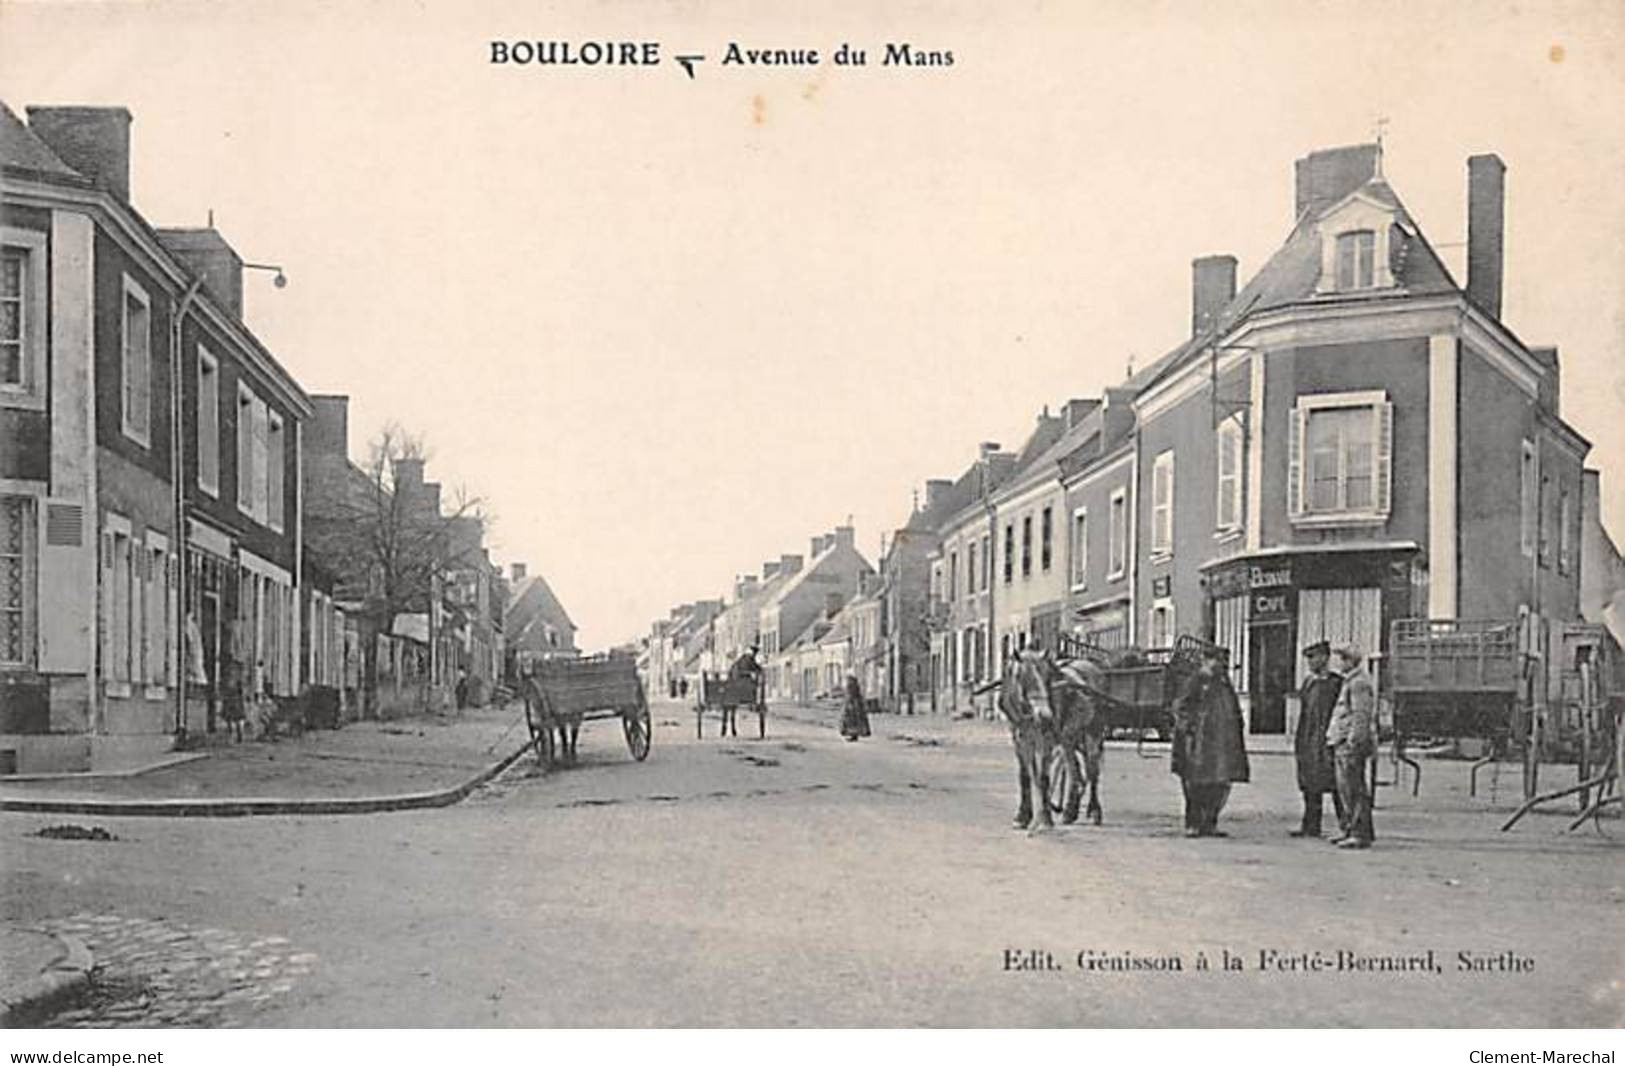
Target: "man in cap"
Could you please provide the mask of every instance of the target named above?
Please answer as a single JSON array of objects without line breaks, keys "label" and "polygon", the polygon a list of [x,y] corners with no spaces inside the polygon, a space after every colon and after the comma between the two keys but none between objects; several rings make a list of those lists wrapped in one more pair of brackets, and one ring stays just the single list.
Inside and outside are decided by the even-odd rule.
[{"label": "man in cap", "polygon": [[1303,652],[1310,672],[1299,692],[1300,711],[1294,738],[1297,783],[1303,800],[1303,812],[1300,826],[1289,834],[1294,837],[1313,838],[1322,836],[1323,793],[1331,792],[1340,825],[1344,819],[1344,807],[1337,789],[1334,761],[1326,739],[1327,729],[1344,681],[1341,676],[1329,670],[1330,646],[1325,640],[1307,646]]},{"label": "man in cap", "polygon": [[1353,849],[1369,848],[1374,838],[1370,795],[1367,784],[1367,763],[1376,751],[1376,700],[1374,687],[1363,665],[1363,652],[1352,644],[1337,648],[1338,668],[1343,676],[1343,683],[1327,729],[1326,742],[1332,752],[1338,793],[1342,799],[1342,835],[1333,842],[1339,847]]},{"label": "man in cap", "polygon": [[1239,702],[1228,676],[1228,655],[1222,648],[1207,649],[1200,666],[1187,681],[1173,707],[1174,729],[1171,770],[1180,777],[1185,801],[1185,835],[1193,837],[1221,837],[1227,835],[1216,828],[1216,820],[1225,805],[1233,783],[1247,782],[1250,777]]}]

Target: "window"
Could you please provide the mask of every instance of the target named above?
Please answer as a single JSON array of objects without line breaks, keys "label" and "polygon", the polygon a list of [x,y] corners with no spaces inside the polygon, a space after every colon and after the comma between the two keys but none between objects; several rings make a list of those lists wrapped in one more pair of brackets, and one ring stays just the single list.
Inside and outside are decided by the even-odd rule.
[{"label": "window", "polygon": [[1073,515],[1069,548],[1071,572],[1071,585],[1075,588],[1082,588],[1087,585],[1088,563],[1088,517],[1086,508],[1078,508]]},{"label": "window", "polygon": [[1295,522],[1384,519],[1389,513],[1391,500],[1392,407],[1382,392],[1303,395],[1292,412],[1289,444],[1288,510]]},{"label": "window", "polygon": [[29,319],[29,249],[7,245],[0,249],[0,387],[19,389],[25,386],[26,342],[27,332],[36,327]]},{"label": "window", "polygon": [[967,592],[973,594],[977,591],[978,573],[978,557],[979,541],[973,540],[967,547]]},{"label": "window", "polygon": [[145,292],[127,276],[124,280],[122,329],[122,429],[125,435],[146,447],[150,444],[151,368],[151,327],[150,302]]},{"label": "window", "polygon": [[1558,539],[1559,543],[1558,558],[1558,568],[1560,573],[1569,574],[1572,569],[1573,528],[1574,524],[1573,503],[1570,493],[1565,487],[1560,493]]},{"label": "window", "polygon": [[254,401],[253,394],[239,385],[236,420],[236,458],[237,504],[240,511],[252,514],[254,477],[253,470],[253,411]]},{"label": "window", "polygon": [[1174,453],[1170,449],[1157,455],[1153,464],[1151,552],[1153,556],[1171,556],[1173,549],[1172,539],[1174,491]]},{"label": "window", "polygon": [[1122,577],[1126,571],[1127,519],[1126,490],[1118,489],[1113,492],[1110,498],[1108,535],[1109,565],[1108,579],[1116,579]]},{"label": "window", "polygon": [[983,535],[980,539],[982,560],[980,587],[985,590],[991,586],[993,570],[993,553],[990,535]]},{"label": "window", "polygon": [[139,608],[140,598],[135,583],[136,560],[132,555],[133,546],[128,522],[110,515],[103,538],[103,566],[102,595],[103,625],[102,674],[112,693],[128,695],[129,684],[136,676],[133,657],[140,647],[137,633],[140,617]]},{"label": "window", "polygon": [[1015,552],[1014,537],[1014,523],[1006,523],[1004,531],[1003,579],[1005,584],[1012,584],[1014,573],[1014,556]]},{"label": "window", "polygon": [[43,233],[31,230],[0,228],[0,405],[36,409],[44,408],[47,305],[46,268],[46,239]]},{"label": "window", "polygon": [[33,500],[25,496],[0,494],[0,668],[31,666],[33,661],[36,587],[35,569],[37,554]]},{"label": "window", "polygon": [[1239,530],[1243,523],[1242,477],[1243,433],[1239,418],[1231,417],[1220,424],[1216,433],[1217,473],[1216,528],[1223,532]]},{"label": "window", "polygon": [[958,566],[958,551],[952,551],[949,556],[949,601],[957,599],[959,595]]},{"label": "window", "polygon": [[1534,443],[1526,439],[1522,441],[1520,486],[1521,512],[1520,516],[1521,550],[1524,557],[1533,557],[1536,550],[1538,507],[1538,475],[1537,458]]},{"label": "window", "polygon": [[1371,288],[1375,283],[1375,232],[1370,230],[1359,230],[1341,234],[1337,237],[1336,258],[1336,288],[1341,291]]},{"label": "window", "polygon": [[1027,515],[1022,518],[1022,540],[1021,571],[1024,578],[1030,577],[1032,572],[1033,552],[1033,524],[1031,515]]},{"label": "window", "polygon": [[1045,506],[1041,512],[1040,559],[1042,571],[1049,572],[1052,566],[1053,546],[1053,510],[1052,506]]},{"label": "window", "polygon": [[267,523],[272,530],[280,532],[284,529],[285,512],[285,465],[284,424],[281,416],[272,411],[268,417],[267,464]]},{"label": "window", "polygon": [[1552,564],[1551,554],[1556,539],[1549,527],[1558,518],[1554,512],[1556,502],[1550,487],[1551,481],[1550,477],[1542,476],[1539,481],[1539,495],[1537,503],[1537,512],[1539,519],[1537,550],[1539,566],[1549,568]]},{"label": "window", "polygon": [[212,496],[219,497],[219,366],[216,358],[200,347],[198,351],[198,376],[196,430],[197,477],[200,489]]},{"label": "window", "polygon": [[1171,600],[1163,599],[1154,602],[1150,614],[1150,647],[1157,648],[1171,647],[1174,641],[1174,606]]}]

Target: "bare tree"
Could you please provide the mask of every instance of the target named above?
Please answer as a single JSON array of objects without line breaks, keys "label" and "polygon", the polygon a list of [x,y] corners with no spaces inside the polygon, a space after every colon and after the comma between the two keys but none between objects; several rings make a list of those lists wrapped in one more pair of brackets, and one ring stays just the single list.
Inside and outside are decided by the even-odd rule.
[{"label": "bare tree", "polygon": [[[447,574],[483,559],[482,542],[486,519],[479,499],[459,488],[448,502],[441,499],[441,485],[422,480],[428,455],[422,439],[390,423],[371,444],[365,469],[347,463],[338,486],[330,485],[307,501],[306,542],[341,578],[345,599],[360,603],[363,716],[378,715],[378,637],[393,634],[397,618],[418,613],[434,618]],[[434,678],[425,677],[425,695]]]}]

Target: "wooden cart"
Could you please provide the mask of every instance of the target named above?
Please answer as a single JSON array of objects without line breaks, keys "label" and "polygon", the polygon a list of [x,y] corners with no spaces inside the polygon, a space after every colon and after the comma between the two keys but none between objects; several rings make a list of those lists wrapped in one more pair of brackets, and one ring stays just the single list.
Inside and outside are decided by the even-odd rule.
[{"label": "wooden cart", "polygon": [[[525,706],[526,720],[539,764],[550,767],[557,753],[573,759],[575,735],[584,721],[615,718],[620,720],[628,748],[633,758],[641,762],[649,755],[652,733],[648,703],[632,657],[621,653],[569,659],[547,659],[536,662],[521,685]],[[562,753],[555,748],[555,733],[559,734]]]},{"label": "wooden cart", "polygon": [[703,738],[703,722],[706,711],[716,711],[720,717],[721,731],[719,735],[729,735],[730,727],[737,736],[736,717],[739,708],[753,709],[758,717],[758,737],[765,740],[766,705],[764,680],[760,675],[736,677],[713,673],[702,673],[695,706],[697,738]]},{"label": "wooden cart", "polygon": [[1063,634],[1059,639],[1058,652],[1061,658],[1086,658],[1100,668],[1101,688],[1092,691],[1105,712],[1108,735],[1125,731],[1142,740],[1148,737],[1167,739],[1172,733],[1172,707],[1187,678],[1199,667],[1203,654],[1217,646],[1190,635],[1181,635],[1172,648],[1146,649],[1105,649]]},{"label": "wooden cart", "polygon": [[1518,624],[1509,620],[1399,619],[1392,624],[1387,680],[1394,710],[1395,759],[1413,769],[1413,795],[1419,792],[1421,765],[1405,755],[1406,744],[1421,738],[1477,738],[1488,742],[1488,752],[1472,766],[1469,790],[1476,795],[1477,771],[1502,756],[1509,746],[1523,748],[1525,796],[1533,795],[1539,755],[1538,727],[1529,711],[1530,660],[1520,649]]}]

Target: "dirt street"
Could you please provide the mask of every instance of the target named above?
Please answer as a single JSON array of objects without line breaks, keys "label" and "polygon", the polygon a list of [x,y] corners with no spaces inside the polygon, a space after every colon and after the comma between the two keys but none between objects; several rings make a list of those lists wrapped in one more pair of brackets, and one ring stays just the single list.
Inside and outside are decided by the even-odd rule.
[{"label": "dirt street", "polygon": [[[1625,968],[1614,933],[1625,916],[1619,829],[1559,836],[1565,817],[1537,816],[1505,835],[1497,827],[1518,796],[1515,770],[1481,776],[1480,797],[1467,797],[1465,764],[1428,762],[1421,797],[1383,788],[1376,849],[1357,854],[1285,836],[1297,817],[1290,756],[1257,755],[1222,820],[1229,839],[1187,840],[1179,833],[1176,784],[1162,758],[1115,746],[1106,755],[1104,827],[1067,827],[1039,837],[1011,831],[1015,776],[1006,741],[992,724],[879,716],[874,738],[846,744],[812,710],[774,715],[767,740],[695,738],[691,711],[662,703],[649,762],[632,763],[612,722],[583,731],[579,767],[543,775],[524,762],[460,807],[374,816],[216,820],[0,816],[4,917],[79,934],[103,962],[96,994],[57,1024],[334,1026],[863,1025],[1615,1026],[1625,1022]],[[117,841],[39,840],[30,833],[68,821],[106,825]],[[1462,951],[1482,970],[1460,971]]]}]

